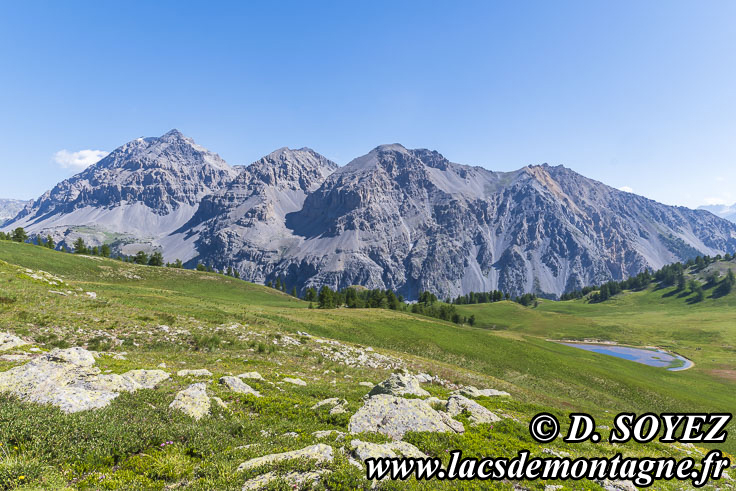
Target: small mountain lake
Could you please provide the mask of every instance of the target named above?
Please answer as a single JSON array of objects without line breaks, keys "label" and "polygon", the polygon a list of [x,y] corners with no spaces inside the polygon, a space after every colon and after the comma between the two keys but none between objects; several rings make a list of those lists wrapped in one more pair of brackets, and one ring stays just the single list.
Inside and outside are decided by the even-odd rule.
[{"label": "small mountain lake", "polygon": [[665,368],[670,371],[680,371],[685,370],[693,366],[693,362],[681,356],[657,349],[636,348],[611,344],[579,343],[565,342],[560,342],[564,345],[628,360],[654,367]]}]

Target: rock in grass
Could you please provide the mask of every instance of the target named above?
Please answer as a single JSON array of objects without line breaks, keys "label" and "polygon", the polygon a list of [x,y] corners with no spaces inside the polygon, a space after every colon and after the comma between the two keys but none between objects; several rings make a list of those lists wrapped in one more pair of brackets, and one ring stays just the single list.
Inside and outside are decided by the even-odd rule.
[{"label": "rock in grass", "polygon": [[247,372],[237,375],[238,378],[246,379],[263,380],[264,380],[262,376],[257,372]]},{"label": "rock in grass", "polygon": [[327,438],[331,437],[334,433],[337,439],[342,439],[346,434],[342,432],[337,430],[323,430],[321,431],[316,431],[312,433],[312,437],[313,436],[318,439]]},{"label": "rock in grass", "polygon": [[186,369],[177,371],[177,376],[182,377],[211,377],[212,373],[206,369]]},{"label": "rock in grass", "polygon": [[472,386],[466,386],[461,388],[458,392],[461,395],[474,398],[481,397],[509,396],[510,394],[507,392],[494,389],[478,389]]},{"label": "rock in grass", "polygon": [[347,402],[345,399],[335,398],[330,398],[318,402],[312,407],[313,411],[325,406],[332,406],[328,413],[331,415],[343,414],[347,412]]},{"label": "rock in grass", "polygon": [[141,369],[137,370],[132,370],[125,373],[121,376],[137,384],[142,388],[147,389],[155,388],[158,384],[171,377],[168,373],[161,370],[148,370]]},{"label": "rock in grass", "polygon": [[173,409],[181,411],[196,420],[200,419],[208,414],[210,409],[210,399],[206,393],[206,383],[196,383],[177,393],[174,400],[169,407]]},{"label": "rock in grass", "polygon": [[459,433],[464,433],[465,431],[464,425],[459,421],[455,420],[452,416],[447,413],[442,411],[438,411],[438,413],[442,419],[444,423],[450,427],[454,432]]},{"label": "rock in grass", "polygon": [[72,347],[74,348],[60,349],[55,349],[45,355],[45,358],[50,361],[59,362],[64,362],[84,367],[92,367],[95,363],[95,359],[92,353],[80,347]]},{"label": "rock in grass", "polygon": [[167,373],[157,370],[133,370],[122,375],[112,374],[101,375],[99,369],[93,366],[96,361],[91,353],[81,347],[65,349],[57,349],[23,365],[0,373],[0,392],[10,392],[25,401],[42,404],[51,404],[60,408],[63,412],[70,413],[101,408],[106,406],[122,392],[132,392],[144,388],[152,388],[161,381],[169,377]]},{"label": "rock in grass", "polygon": [[470,414],[470,419],[473,424],[488,423],[496,422],[502,419],[486,408],[474,401],[459,395],[453,395],[448,399],[447,406],[447,413],[451,416],[456,416],[460,414],[465,410]]},{"label": "rock in grass", "polygon": [[370,397],[380,394],[387,394],[395,396],[411,395],[418,396],[430,396],[429,392],[421,388],[417,378],[409,374],[393,373],[388,379],[376,385],[369,393]]},{"label": "rock in grass", "polygon": [[399,457],[416,458],[427,458],[428,456],[412,445],[403,441],[391,442],[380,444],[366,442],[356,439],[351,441],[351,447],[353,455],[362,462],[369,458],[395,458]]},{"label": "rock in grass", "polygon": [[29,344],[18,337],[14,335],[4,332],[0,332],[0,351],[5,351]]},{"label": "rock in grass", "polygon": [[302,449],[281,453],[268,455],[248,460],[240,465],[237,469],[238,472],[251,469],[265,465],[272,464],[295,459],[316,461],[318,463],[322,463],[331,462],[334,458],[334,452],[331,446],[324,444],[316,444]]},{"label": "rock in grass", "polygon": [[298,378],[288,378],[288,377],[283,379],[283,382],[285,382],[296,385],[301,386],[306,386],[307,384],[306,382]]},{"label": "rock in grass", "polygon": [[443,432],[455,432],[456,430],[445,422],[441,414],[424,401],[417,399],[406,399],[385,394],[379,394],[368,399],[362,408],[351,417],[348,428],[351,433],[374,432],[385,434],[395,440],[401,439],[405,433],[412,431]]},{"label": "rock in grass", "polygon": [[294,472],[288,472],[282,475],[275,472],[270,472],[256,477],[245,482],[243,487],[243,491],[269,489],[272,483],[280,480],[295,488],[304,489],[310,489],[316,485],[324,475],[331,474],[331,470],[316,470],[318,471]]},{"label": "rock in grass", "polygon": [[243,382],[240,378],[232,376],[224,376],[219,379],[219,383],[226,386],[231,390],[238,393],[255,395],[253,396],[257,397],[261,397],[261,394],[255,390],[247,384]]}]

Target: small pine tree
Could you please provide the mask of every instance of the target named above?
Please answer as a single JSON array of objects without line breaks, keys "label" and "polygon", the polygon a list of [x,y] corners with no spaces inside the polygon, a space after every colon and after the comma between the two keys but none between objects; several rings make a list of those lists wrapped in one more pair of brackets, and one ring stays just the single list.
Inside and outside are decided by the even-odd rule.
[{"label": "small pine tree", "polygon": [[100,249],[100,255],[104,257],[110,257],[111,253],[111,249],[109,245],[107,244],[103,244]]},{"label": "small pine tree", "polygon": [[74,243],[73,245],[75,254],[87,254],[88,252],[86,245],[82,237],[79,237]]},{"label": "small pine tree", "polygon": [[55,249],[56,245],[51,235],[47,235],[45,246],[50,249]]},{"label": "small pine tree", "polygon": [[195,270],[203,272],[206,271],[206,268],[204,264],[200,263],[198,263]]},{"label": "small pine tree", "polygon": [[164,265],[164,260],[161,252],[159,251],[155,251],[150,257],[148,261],[148,265],[151,266],[160,267]]},{"label": "small pine tree", "polygon": [[297,291],[296,287],[293,287],[291,293],[292,296],[294,297],[298,297],[297,292]]},{"label": "small pine tree", "polygon": [[28,240],[28,236],[24,229],[21,227],[19,227],[12,231],[11,238],[12,241],[21,243],[26,241]]},{"label": "small pine tree", "polygon": [[137,264],[142,265],[146,265],[148,262],[148,255],[143,251],[139,251],[134,258],[134,262]]},{"label": "small pine tree", "polygon": [[240,278],[240,274],[238,270],[236,270],[238,269],[234,270],[234,276],[237,280],[238,279]]}]

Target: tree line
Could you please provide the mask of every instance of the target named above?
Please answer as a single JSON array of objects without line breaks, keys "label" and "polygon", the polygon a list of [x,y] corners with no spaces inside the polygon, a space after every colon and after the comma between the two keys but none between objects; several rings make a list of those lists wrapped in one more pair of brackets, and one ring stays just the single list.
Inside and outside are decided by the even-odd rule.
[{"label": "tree line", "polygon": [[689,301],[696,303],[703,301],[705,297],[705,290],[712,289],[715,296],[722,296],[730,293],[736,286],[736,276],[730,268],[722,279],[715,271],[707,274],[705,284],[694,278],[688,280],[686,276],[687,272],[696,273],[702,271],[709,265],[720,261],[729,262],[735,260],[736,256],[728,253],[724,255],[710,256],[706,255],[698,256],[687,261],[669,264],[656,271],[645,270],[645,271],[622,281],[610,281],[598,286],[590,286],[564,294],[559,299],[563,301],[583,298],[587,296],[591,303],[603,302],[626,290],[642,290],[655,283],[661,287],[676,287],[675,291],[686,293],[694,296]]}]

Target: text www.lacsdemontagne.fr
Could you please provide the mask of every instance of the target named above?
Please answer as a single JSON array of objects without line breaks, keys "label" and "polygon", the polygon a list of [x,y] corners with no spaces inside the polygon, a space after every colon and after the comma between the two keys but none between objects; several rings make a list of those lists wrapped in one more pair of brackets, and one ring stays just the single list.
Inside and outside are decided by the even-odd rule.
[{"label": "text www.lacsdemontagne.fr", "polygon": [[365,460],[368,479],[385,479],[403,480],[413,477],[419,480],[510,480],[579,480],[583,479],[596,480],[608,479],[633,481],[636,486],[645,487],[658,480],[672,480],[691,481],[694,487],[702,487],[711,479],[719,479],[729,462],[717,449],[712,451],[700,460],[700,470],[695,469],[696,461],[690,457],[679,460],[672,458],[624,458],[620,453],[611,458],[530,458],[528,451],[520,451],[515,458],[463,458],[460,450],[450,452],[450,461],[446,469],[439,458],[370,458]]}]

